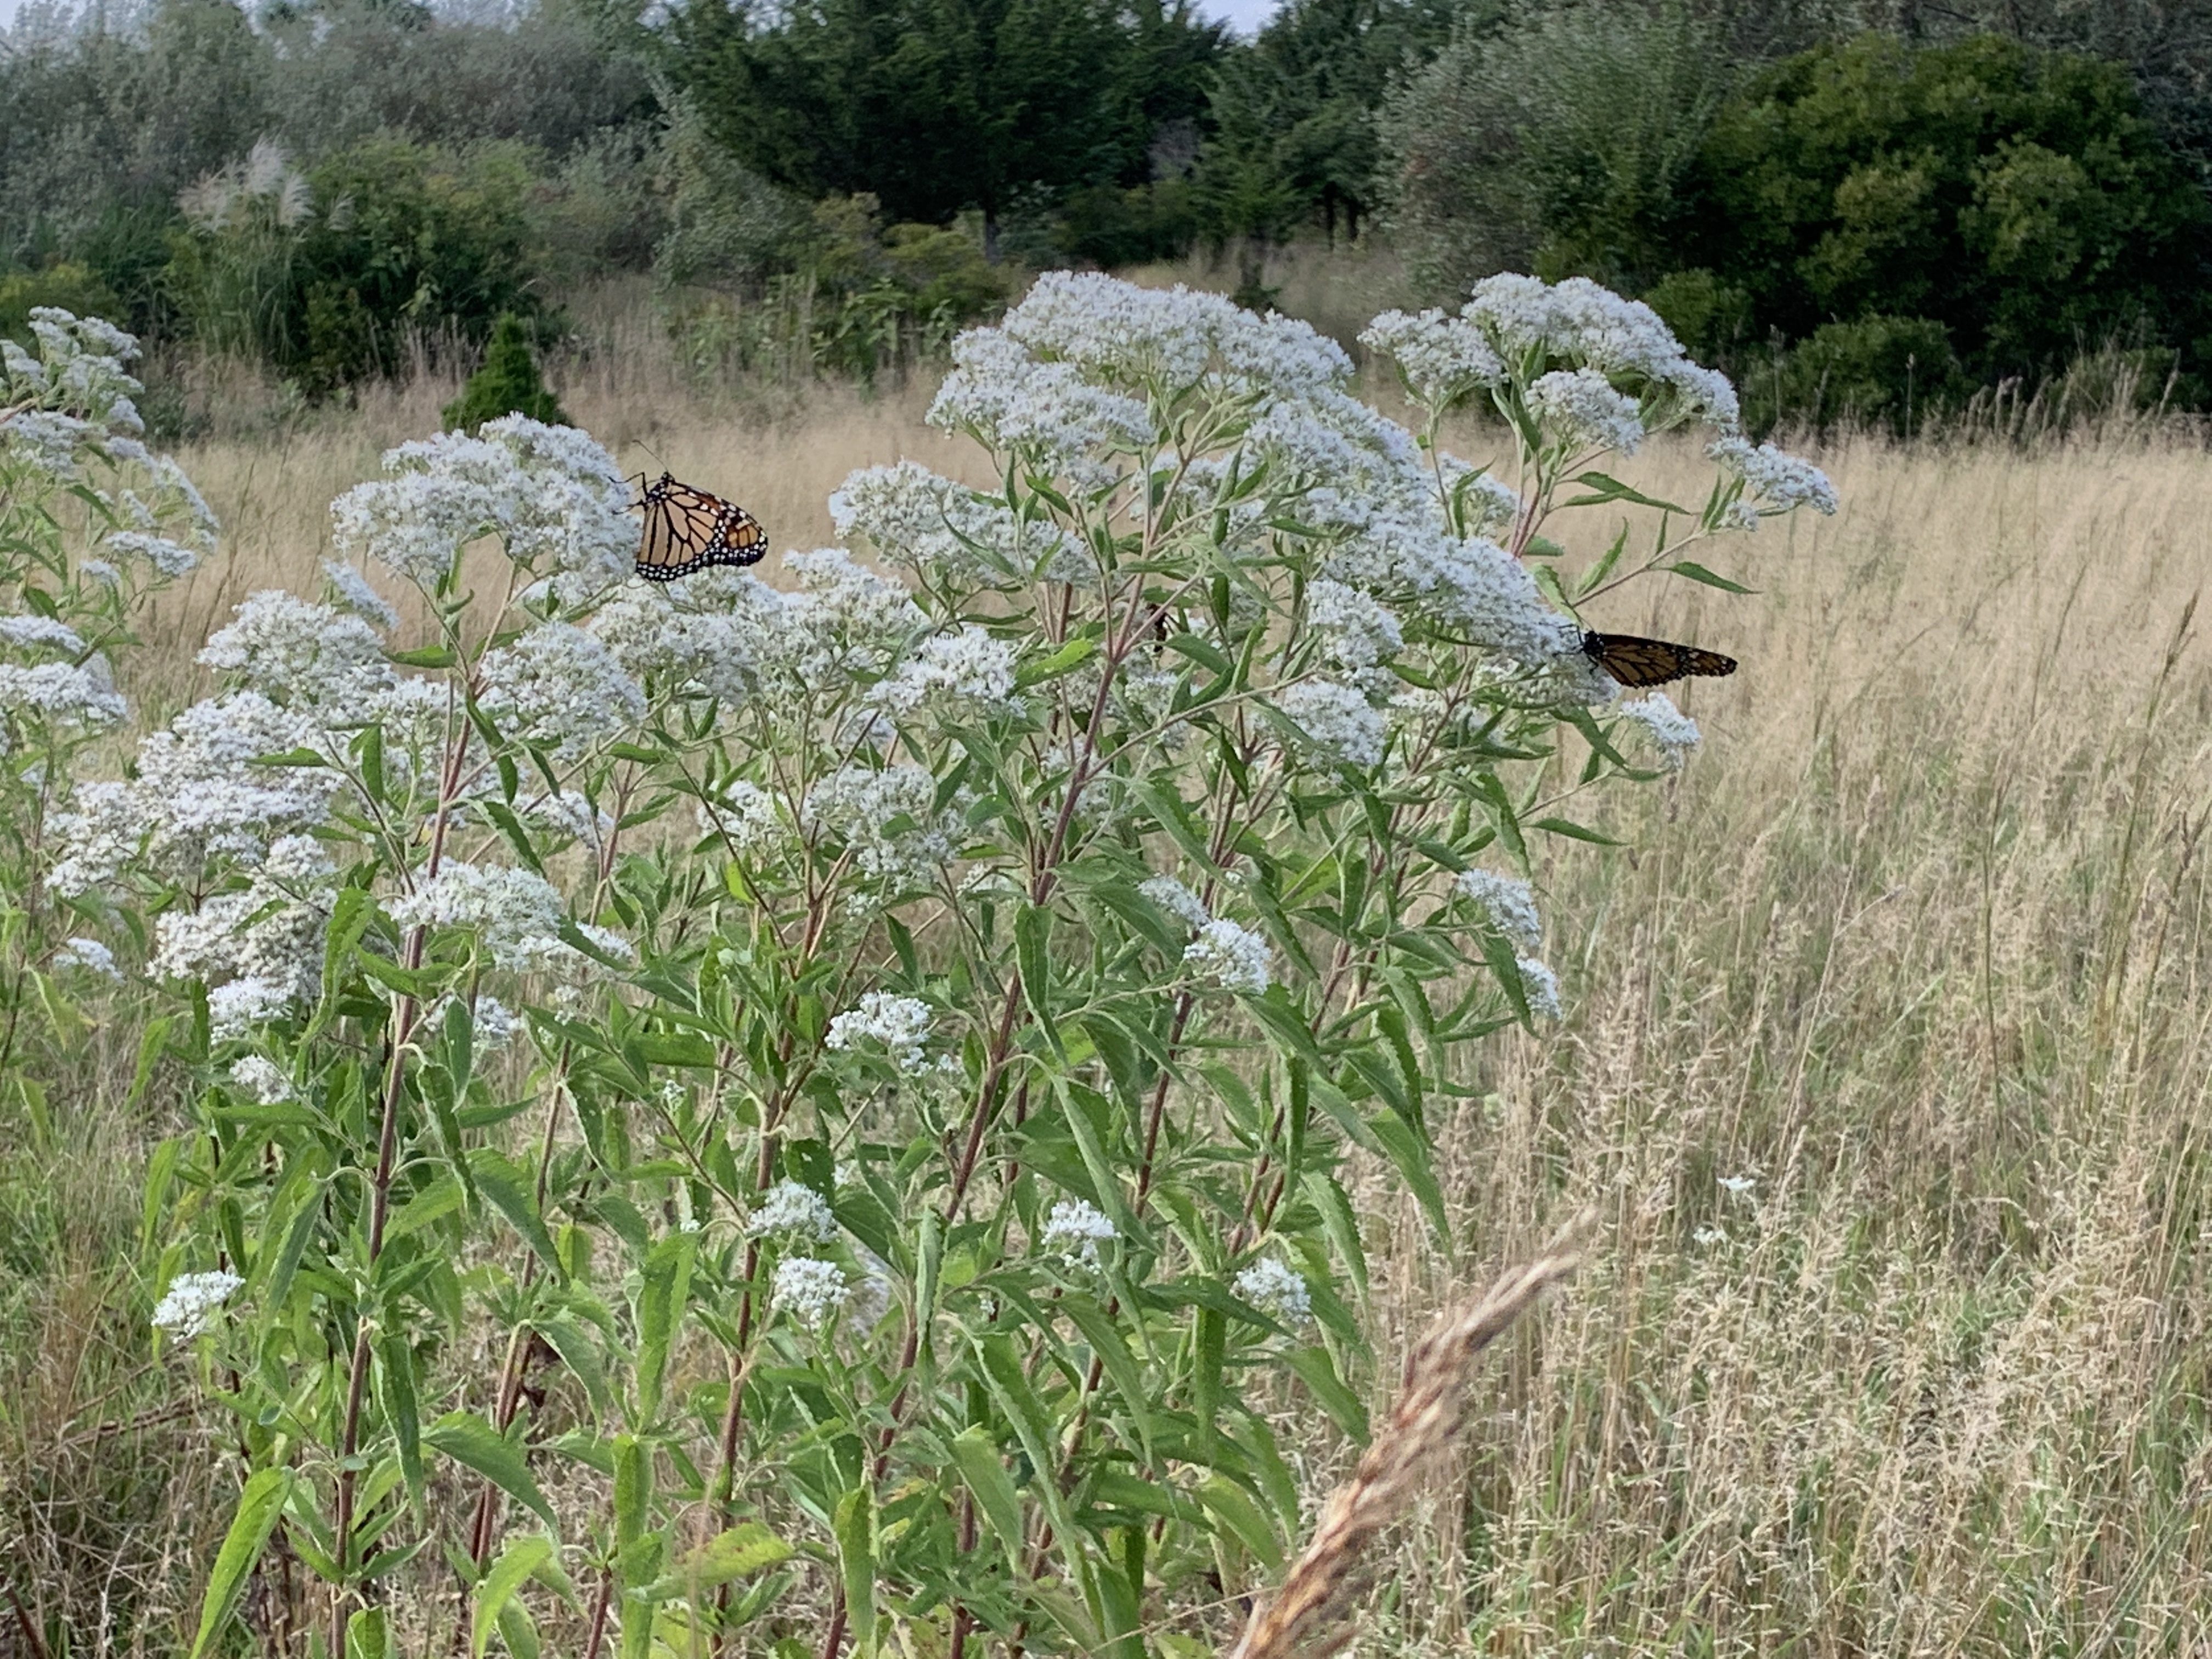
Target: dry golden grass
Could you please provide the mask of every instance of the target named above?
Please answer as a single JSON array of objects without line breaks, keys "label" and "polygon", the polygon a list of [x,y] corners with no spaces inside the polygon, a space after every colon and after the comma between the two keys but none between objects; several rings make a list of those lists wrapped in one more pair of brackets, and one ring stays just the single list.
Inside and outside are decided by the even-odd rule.
[{"label": "dry golden grass", "polygon": [[[1626,845],[1547,848],[1537,872],[1571,1012],[1556,1033],[1499,1040],[1442,1137],[1461,1243],[1445,1257],[1382,1176],[1367,1181],[1382,1352],[1502,1259],[1528,1259],[1565,1218],[1590,1206],[1601,1218],[1575,1285],[1512,1334],[1506,1361],[1479,1376],[1456,1473],[1419,1504],[1358,1626],[1360,1653],[1980,1655],[2212,1650],[2207,1173],[2212,1085],[2212,939],[2200,840],[2212,807],[2212,669],[2180,621],[2212,556],[2212,465],[2185,447],[1901,451],[1869,444],[1826,455],[1845,501],[1838,518],[1767,529],[1711,561],[1763,590],[1746,599],[1656,580],[1626,590],[1593,621],[1700,641],[1741,657],[1739,676],[1685,694],[1708,743],[1679,781],[1576,805]],[[946,467],[974,466],[919,422],[922,388],[777,410],[696,399],[645,358],[607,350],[559,386],[571,414],[617,446],[622,459],[731,486],[788,546],[828,538],[822,499],[850,467],[910,453]],[[371,471],[384,444],[428,430],[449,388],[428,385],[271,438],[204,443],[183,457],[231,526],[226,552],[166,610],[161,683],[176,697],[193,690],[189,650],[232,600],[256,586],[313,583],[329,497]],[[97,1565],[26,1526],[23,1490],[0,1470],[0,1545],[21,1548],[97,1649]],[[7,1424],[99,1421],[82,1377],[16,1354]],[[118,1545],[141,1582],[181,1584],[191,1498],[143,1505],[143,1531]],[[167,1442],[105,1440],[84,1454],[83,1489],[169,1457],[187,1494],[207,1460],[182,1431]],[[131,1136],[82,1144],[84,1206],[136,1225]],[[1316,1500],[1350,1458],[1316,1429],[1307,1449]],[[52,1304],[89,1317],[76,1268],[54,1262]],[[1661,452],[1635,471],[1651,488],[1689,474],[1689,457]],[[1,1328],[16,1344],[46,1340],[21,1318]]]}]

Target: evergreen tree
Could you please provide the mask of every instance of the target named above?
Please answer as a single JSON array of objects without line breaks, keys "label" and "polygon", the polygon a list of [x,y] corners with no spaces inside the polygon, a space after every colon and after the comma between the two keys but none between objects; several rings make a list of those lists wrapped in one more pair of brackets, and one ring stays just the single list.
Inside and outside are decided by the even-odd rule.
[{"label": "evergreen tree", "polygon": [[541,378],[521,319],[506,313],[496,322],[483,365],[466,380],[459,398],[445,407],[442,416],[444,429],[463,429],[472,434],[485,422],[514,412],[548,424],[569,424],[568,417]]}]

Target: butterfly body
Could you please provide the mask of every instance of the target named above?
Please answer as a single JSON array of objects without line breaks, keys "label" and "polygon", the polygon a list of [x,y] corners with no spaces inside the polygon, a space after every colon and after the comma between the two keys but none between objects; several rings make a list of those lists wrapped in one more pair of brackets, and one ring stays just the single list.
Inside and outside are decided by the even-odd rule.
[{"label": "butterfly body", "polygon": [[738,505],[679,482],[665,471],[658,481],[644,487],[639,504],[644,513],[644,526],[635,563],[636,574],[650,581],[669,582],[714,566],[748,566],[759,562],[766,551],[766,533],[757,520]]},{"label": "butterfly body", "polygon": [[1582,650],[1599,668],[1624,687],[1637,688],[1653,686],[1690,677],[1723,677],[1733,673],[1739,665],[1735,659],[1689,646],[1637,636],[1584,632]]}]

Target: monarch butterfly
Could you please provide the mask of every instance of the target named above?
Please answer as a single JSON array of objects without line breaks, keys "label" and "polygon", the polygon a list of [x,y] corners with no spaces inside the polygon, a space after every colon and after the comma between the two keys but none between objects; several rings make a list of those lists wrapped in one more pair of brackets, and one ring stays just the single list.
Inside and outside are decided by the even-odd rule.
[{"label": "monarch butterfly", "polygon": [[644,488],[639,505],[644,512],[644,525],[635,567],[638,576],[657,582],[669,582],[715,565],[749,566],[760,561],[766,550],[766,534],[757,520],[739,506],[678,482],[665,471],[658,481]]},{"label": "monarch butterfly", "polygon": [[1653,686],[1688,677],[1723,677],[1733,673],[1739,665],[1734,658],[1684,645],[1637,636],[1584,632],[1581,648],[1593,662],[1621,685],[1632,688]]}]

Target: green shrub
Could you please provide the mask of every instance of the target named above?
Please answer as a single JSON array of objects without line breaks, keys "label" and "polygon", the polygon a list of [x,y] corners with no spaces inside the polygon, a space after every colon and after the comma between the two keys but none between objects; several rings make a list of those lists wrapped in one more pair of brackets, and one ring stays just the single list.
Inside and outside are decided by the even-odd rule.
[{"label": "green shrub", "polygon": [[257,356],[319,393],[399,368],[424,343],[482,342],[502,313],[533,318],[544,309],[534,290],[527,202],[534,183],[529,153],[516,145],[490,145],[463,154],[388,138],[350,147],[306,172],[291,166],[280,148],[269,142],[186,194],[186,228],[173,237],[173,286],[198,337],[217,349]]},{"label": "green shrub", "polygon": [[522,321],[511,313],[501,316],[495,327],[483,363],[467,380],[459,398],[445,406],[441,415],[444,430],[463,429],[473,435],[484,422],[515,412],[549,424],[569,425],[568,418],[542,380]]},{"label": "green shrub", "polygon": [[28,343],[29,314],[33,308],[46,307],[59,307],[81,316],[112,314],[116,308],[115,297],[94,271],[82,264],[59,263],[38,270],[11,273],[0,276],[0,336]]},{"label": "green shrub", "polygon": [[1960,365],[1942,325],[1928,318],[1875,315],[1823,325],[1765,372],[1746,370],[1743,396],[1754,424],[1763,428],[1787,417],[1815,428],[1878,426],[1907,436],[1956,399],[1965,389]]}]

